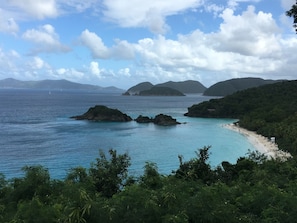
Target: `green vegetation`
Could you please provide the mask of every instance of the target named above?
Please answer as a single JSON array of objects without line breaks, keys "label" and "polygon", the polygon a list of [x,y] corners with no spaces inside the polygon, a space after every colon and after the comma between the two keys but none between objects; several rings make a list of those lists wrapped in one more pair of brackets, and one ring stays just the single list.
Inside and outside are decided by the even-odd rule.
[{"label": "green vegetation", "polygon": [[244,90],[220,99],[215,99],[195,105],[189,108],[187,115],[193,117],[199,117],[234,118],[239,119],[239,125],[245,128],[267,137],[276,137],[276,141],[280,148],[289,152],[293,155],[297,155],[297,100],[297,81],[285,81],[279,83],[261,86],[261,87]]},{"label": "green vegetation", "polygon": [[137,178],[128,176],[128,168],[131,160],[127,154],[117,154],[115,150],[110,150],[108,158],[102,151],[88,170],[82,167],[71,169],[64,180],[55,180],[51,179],[47,170],[41,166],[24,167],[24,177],[7,180],[1,174],[0,181],[0,222],[43,222],[47,223],[58,222],[158,222],[278,222],[296,222],[297,192],[296,188],[297,170],[296,159],[290,159],[285,162],[278,160],[267,160],[264,156],[257,153],[251,153],[246,157],[239,158],[235,165],[224,161],[221,166],[214,169],[208,163],[210,146],[196,151],[196,157],[188,161],[184,161],[180,155],[180,167],[169,176],[161,175],[154,163],[147,163],[144,168],[144,173]]},{"label": "green vegetation", "polygon": [[157,87],[155,86],[148,90],[140,91],[139,94],[141,96],[185,96],[182,92],[178,91],[178,90],[167,87]]},{"label": "green vegetation", "polygon": [[206,87],[201,84],[200,82],[191,80],[186,80],[188,81],[177,82],[169,81],[167,82],[154,85],[149,82],[143,82],[136,85],[128,89],[123,95],[156,95],[160,96],[164,95],[171,96],[194,93],[196,94],[199,93],[203,93],[206,88]]},{"label": "green vegetation", "polygon": [[260,78],[235,78],[237,79],[232,79],[216,83],[205,90],[203,94],[207,96],[224,96],[232,94],[238,91],[244,90],[249,88],[258,87],[262,85],[275,83],[280,81],[269,80],[265,80]]}]

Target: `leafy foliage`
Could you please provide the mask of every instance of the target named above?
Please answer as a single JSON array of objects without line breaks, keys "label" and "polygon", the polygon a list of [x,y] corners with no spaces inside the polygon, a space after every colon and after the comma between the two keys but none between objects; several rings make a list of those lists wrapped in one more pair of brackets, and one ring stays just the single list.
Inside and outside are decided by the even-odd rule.
[{"label": "leafy foliage", "polygon": [[284,162],[279,160],[267,159],[262,154],[250,152],[247,157],[240,157],[235,164],[224,162],[216,168],[210,168],[208,162],[210,147],[205,147],[196,151],[196,157],[187,161],[183,161],[180,155],[180,167],[170,175],[166,176],[159,173],[155,163],[146,163],[143,175],[126,185],[128,175],[126,170],[130,160],[128,154],[118,154],[113,150],[109,150],[109,158],[101,151],[95,163],[91,164],[90,170],[80,167],[71,169],[64,180],[55,180],[51,179],[46,169],[40,166],[24,167],[24,177],[7,180],[2,176],[0,182],[0,222],[91,222],[192,222],[295,222],[297,203],[297,160],[292,158]]}]

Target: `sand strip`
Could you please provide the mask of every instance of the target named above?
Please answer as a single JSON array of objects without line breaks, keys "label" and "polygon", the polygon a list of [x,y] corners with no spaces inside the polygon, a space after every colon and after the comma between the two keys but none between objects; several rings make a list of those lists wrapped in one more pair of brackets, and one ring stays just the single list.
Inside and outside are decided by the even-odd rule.
[{"label": "sand strip", "polygon": [[261,153],[265,155],[269,158],[276,158],[285,159],[293,156],[290,154],[279,149],[277,144],[273,142],[267,138],[252,131],[247,130],[238,126],[238,125],[232,123],[230,124],[226,124],[222,126],[233,131],[235,131],[245,136],[250,142],[254,147],[257,150]]}]

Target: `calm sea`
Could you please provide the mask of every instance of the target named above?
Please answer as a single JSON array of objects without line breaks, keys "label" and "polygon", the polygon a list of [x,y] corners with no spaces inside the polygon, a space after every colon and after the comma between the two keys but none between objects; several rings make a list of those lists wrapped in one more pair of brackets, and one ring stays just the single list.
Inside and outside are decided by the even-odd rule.
[{"label": "calm sea", "polygon": [[[200,95],[189,95],[185,97],[129,97],[118,94],[77,91],[53,91],[0,89],[0,170],[8,179],[21,176],[23,173],[21,169],[26,165],[35,165],[39,164],[49,169],[52,178],[64,178],[70,168],[81,166],[88,168],[93,161],[98,157],[99,149],[106,151],[110,149],[115,149],[120,153],[128,152],[131,158],[130,174],[135,175],[141,174],[146,161],[157,163],[159,171],[164,174],[169,174],[179,166],[178,155],[182,155],[185,161],[195,157],[195,151],[205,146],[211,146],[210,164],[214,167],[218,165],[223,161],[236,162],[237,158],[246,155],[248,149],[253,150],[253,146],[242,135],[224,128],[222,124],[229,123],[234,120],[193,118],[183,116],[189,106],[211,98]],[[139,124],[135,122],[121,123],[79,121],[68,118],[72,116],[82,114],[95,105],[105,105],[109,107],[118,109],[134,118],[140,115],[154,116],[161,113],[170,115],[185,124],[169,127],[157,126],[153,124]]]}]

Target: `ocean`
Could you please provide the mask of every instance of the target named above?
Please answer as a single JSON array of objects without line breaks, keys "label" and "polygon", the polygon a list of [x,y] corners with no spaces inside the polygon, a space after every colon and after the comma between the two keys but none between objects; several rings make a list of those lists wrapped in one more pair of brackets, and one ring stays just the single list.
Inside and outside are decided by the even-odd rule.
[{"label": "ocean", "polygon": [[[212,98],[196,94],[180,97],[153,97],[123,96],[118,93],[107,93],[80,91],[61,91],[0,89],[0,171],[8,179],[23,176],[22,167],[29,165],[41,165],[48,169],[52,178],[63,179],[71,168],[81,166],[89,168],[91,163],[96,161],[100,149],[106,152],[110,149],[115,149],[119,154],[127,152],[131,158],[131,166],[129,170],[130,175],[139,175],[143,173],[143,168],[146,162],[155,162],[160,173],[169,174],[178,168],[179,164],[178,155],[182,155],[185,161],[195,158],[195,150],[211,145],[209,162],[212,167],[216,167],[223,161],[235,163],[238,158],[245,155],[250,150],[254,150],[253,146],[243,135],[222,127],[222,125],[235,121],[230,119],[218,119],[190,118],[183,115],[191,105],[207,100]],[[158,114],[166,114],[171,116],[184,124],[166,127],[152,124],[139,124],[133,121],[125,123],[97,122],[73,120],[69,117],[82,114],[95,105],[105,105],[111,108],[116,108],[135,119],[139,114],[152,117]]]}]

